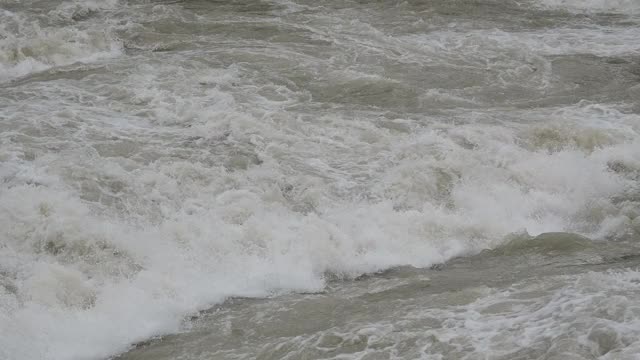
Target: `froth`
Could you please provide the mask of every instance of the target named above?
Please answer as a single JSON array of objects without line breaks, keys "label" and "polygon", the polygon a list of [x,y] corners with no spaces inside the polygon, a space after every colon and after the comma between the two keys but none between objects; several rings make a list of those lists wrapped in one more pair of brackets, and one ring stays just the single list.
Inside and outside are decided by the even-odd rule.
[{"label": "froth", "polygon": [[[27,75],[60,66],[68,65],[79,62],[84,63],[117,56],[122,53],[122,44],[108,29],[94,28],[83,26],[67,26],[59,27],[54,24],[43,24],[36,18],[19,13],[13,13],[6,10],[0,13],[0,83]],[[49,16],[54,16],[53,11]]]},{"label": "froth", "polygon": [[[106,357],[152,336],[180,330],[184,317],[233,296],[265,296],[286,291],[319,291],[328,275],[345,278],[402,265],[425,266],[500,245],[511,232],[571,231],[596,238],[620,238],[636,232],[640,159],[638,117],[618,104],[571,103],[555,108],[533,108],[526,111],[477,108],[486,99],[523,82],[542,92],[551,84],[552,69],[546,56],[564,54],[626,55],[638,52],[633,30],[619,30],[626,44],[588,28],[578,36],[569,30],[512,34],[496,30],[464,33],[445,31],[417,36],[386,37],[382,32],[348,19],[344,26],[356,25],[358,36],[374,35],[366,45],[348,31],[315,54],[307,43],[282,55],[287,42],[264,43],[252,20],[244,39],[212,40],[202,49],[198,42],[187,51],[154,52],[142,45],[132,57],[119,57],[123,47],[109,29],[81,25],[101,8],[93,3],[76,3],[54,9],[65,26],[47,25],[4,11],[0,44],[0,82],[53,67],[117,56],[108,72],[95,72],[86,81],[28,82],[16,85],[0,112],[2,120],[0,170],[0,355],[18,359],[78,359]],[[398,80],[379,75],[400,57],[417,67],[432,65],[450,72],[455,81],[418,97],[423,88],[409,82],[403,68]],[[423,107],[406,114],[435,93],[444,104],[457,94],[461,97],[439,115],[424,115]],[[185,25],[180,22],[150,30],[152,40]],[[157,11],[180,15],[181,8],[170,4]],[[465,73],[473,75],[488,89],[468,83]],[[318,34],[342,28],[326,23]],[[396,99],[415,98],[395,108]],[[353,55],[362,49],[369,63]],[[447,79],[433,76],[434,87]],[[486,47],[476,44],[490,34]],[[452,59],[458,68],[442,66]],[[197,41],[205,40],[198,25]]]},{"label": "froth", "polygon": [[[403,136],[403,141],[382,142],[388,163],[367,192],[370,200],[338,199],[343,186],[354,189],[348,180],[306,183],[304,172],[284,177],[276,159],[281,153],[266,148],[261,151],[262,164],[249,165],[245,171],[170,161],[127,171],[118,168],[117,159],[63,166],[62,173],[48,179],[49,186],[38,180],[38,173],[21,172],[22,179],[33,185],[18,185],[15,179],[4,184],[14,184],[2,190],[2,258],[16,261],[3,261],[3,303],[17,304],[18,310],[2,313],[2,346],[11,357],[69,359],[104,356],[125,349],[131,342],[180,328],[183,315],[205,308],[230,296],[263,296],[282,291],[315,291],[323,288],[325,273],[349,277],[400,265],[426,266],[501,243],[503,236],[524,229],[531,233],[564,230],[599,236],[623,234],[630,229],[631,221],[611,199],[633,189],[634,179],[607,167],[612,160],[623,162],[627,168],[640,168],[638,142],[616,142],[585,150],[571,144],[551,151],[539,151],[517,143],[518,128],[467,125]],[[94,189],[71,189],[59,176],[80,171],[79,165],[97,175],[99,181],[119,182],[112,194],[130,192],[130,221],[97,211],[90,201],[80,199],[77,193]],[[35,325],[52,335],[31,346],[15,348],[18,338],[33,331]],[[309,172],[336,172],[318,152],[316,161],[304,161]],[[145,197],[158,206],[159,217],[144,216]],[[388,128],[356,130],[375,134],[374,139],[389,136]],[[372,146],[370,136],[352,146]],[[99,175],[111,167],[110,178]],[[282,136],[273,128],[272,138]],[[585,117],[585,109],[574,112]],[[130,322],[138,325],[123,329]]]}]

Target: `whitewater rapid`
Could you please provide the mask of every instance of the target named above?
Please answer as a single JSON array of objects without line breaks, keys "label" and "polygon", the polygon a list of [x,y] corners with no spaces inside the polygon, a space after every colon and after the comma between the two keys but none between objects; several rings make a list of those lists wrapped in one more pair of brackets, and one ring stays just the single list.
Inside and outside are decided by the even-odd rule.
[{"label": "whitewater rapid", "polygon": [[[323,291],[329,278],[350,279],[400,266],[423,268],[504,245],[513,237],[561,231],[580,234],[598,241],[636,241],[640,232],[640,74],[640,7],[637,1],[486,1],[465,5],[397,3],[250,1],[235,3],[119,1],[0,1],[0,359],[100,359],[122,353],[137,342],[186,329],[189,317],[233,297],[266,297],[280,294]],[[583,291],[568,284],[563,294],[577,299]],[[610,276],[635,285],[636,273]],[[480,337],[492,323],[477,318]],[[637,327],[636,317],[626,326]]]}]

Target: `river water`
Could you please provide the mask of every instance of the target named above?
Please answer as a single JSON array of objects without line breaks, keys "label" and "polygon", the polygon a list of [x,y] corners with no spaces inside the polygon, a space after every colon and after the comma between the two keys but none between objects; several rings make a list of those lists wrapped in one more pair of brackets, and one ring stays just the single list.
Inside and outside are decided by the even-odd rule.
[{"label": "river water", "polygon": [[0,360],[164,359],[640,359],[640,1],[636,0],[314,0],[196,0],[192,1],[110,0],[0,0]]}]

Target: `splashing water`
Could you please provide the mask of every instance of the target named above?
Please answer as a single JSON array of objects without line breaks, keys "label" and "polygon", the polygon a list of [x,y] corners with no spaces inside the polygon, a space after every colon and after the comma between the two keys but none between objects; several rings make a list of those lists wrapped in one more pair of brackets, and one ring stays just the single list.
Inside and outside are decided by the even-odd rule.
[{"label": "splashing water", "polygon": [[[269,311],[323,291],[336,294],[329,304],[341,304],[364,290],[364,307],[372,293],[362,289],[359,276],[407,266],[422,269],[437,264],[481,258],[508,273],[511,250],[514,237],[540,251],[526,257],[548,257],[567,266],[580,259],[604,259],[610,250],[633,249],[640,233],[640,80],[640,20],[635,1],[447,1],[387,3],[298,1],[178,2],[120,1],[0,1],[0,359],[99,359],[127,351],[135,342],[190,329],[189,317],[235,297],[273,297],[264,303]],[[566,352],[578,356],[626,356],[639,347],[631,338],[639,334],[633,269],[588,268],[567,275],[560,265],[536,281],[520,277],[504,283],[465,287],[465,278],[476,271],[479,282],[490,281],[493,273],[473,260],[441,275],[471,299],[452,308],[429,293],[434,305],[416,302],[397,308],[414,315],[413,330],[398,335],[391,306],[358,323],[359,329],[341,325],[303,335],[294,332],[290,358],[333,356],[420,358],[474,358],[480,354],[513,359],[519,350],[531,358]],[[562,236],[538,247],[535,236],[549,231],[579,234],[599,245],[555,257],[572,240]],[[417,270],[407,278],[391,278],[389,305],[401,298],[405,284],[422,284],[424,273]],[[594,317],[587,331],[580,320],[592,311],[615,312],[617,305],[624,313],[605,325]],[[209,351],[238,334],[214,321],[204,323],[217,338]],[[557,348],[573,324],[578,328],[574,351]],[[217,349],[219,358],[262,356],[238,345],[236,355]],[[611,309],[593,282],[599,282],[618,297]],[[327,306],[314,302],[298,316],[315,320],[313,306]],[[489,260],[478,254],[487,249],[504,249]],[[266,358],[286,358],[270,347],[261,354]],[[520,332],[495,335],[501,328],[519,328]],[[442,326],[425,333],[429,318]],[[568,303],[576,308],[550,316]],[[555,326],[555,336],[537,330]],[[538,290],[538,298],[517,300]],[[373,344],[390,337],[394,345]],[[281,329],[302,326],[292,320]],[[335,316],[349,318],[353,308]]]}]

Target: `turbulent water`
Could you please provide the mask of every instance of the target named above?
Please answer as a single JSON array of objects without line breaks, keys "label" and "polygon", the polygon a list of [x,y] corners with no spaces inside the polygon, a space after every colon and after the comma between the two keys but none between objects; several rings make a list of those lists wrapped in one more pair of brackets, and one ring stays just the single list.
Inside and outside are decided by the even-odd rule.
[{"label": "turbulent water", "polygon": [[0,360],[148,359],[640,359],[640,0],[325,0],[196,0],[192,1],[112,0],[0,0]]}]

